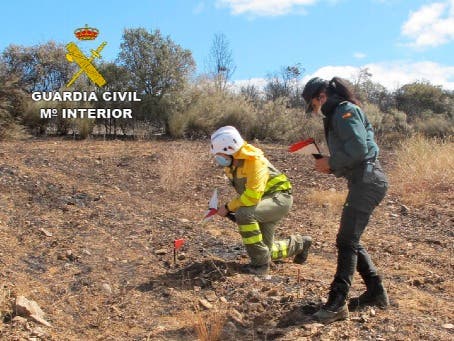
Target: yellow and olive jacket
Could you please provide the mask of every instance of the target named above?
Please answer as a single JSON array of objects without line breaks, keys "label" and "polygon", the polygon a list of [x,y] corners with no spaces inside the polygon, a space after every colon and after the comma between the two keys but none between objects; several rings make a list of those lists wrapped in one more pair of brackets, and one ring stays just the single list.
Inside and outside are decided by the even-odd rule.
[{"label": "yellow and olive jacket", "polygon": [[224,167],[225,172],[231,183],[234,187],[239,196],[231,200],[227,205],[228,209],[233,212],[242,206],[253,206],[258,204],[263,196],[279,191],[291,191],[291,185],[285,174],[279,172],[265,157],[261,150],[245,142],[245,144],[233,156],[237,161],[237,166]]}]

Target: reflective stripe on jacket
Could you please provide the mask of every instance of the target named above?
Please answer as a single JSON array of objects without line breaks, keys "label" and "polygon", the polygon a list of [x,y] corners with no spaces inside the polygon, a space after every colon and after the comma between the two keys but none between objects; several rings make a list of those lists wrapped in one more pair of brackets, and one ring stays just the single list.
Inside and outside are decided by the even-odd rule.
[{"label": "reflective stripe on jacket", "polygon": [[253,206],[258,204],[263,196],[269,194],[279,191],[291,190],[291,184],[285,175],[277,170],[265,157],[261,150],[249,144],[245,143],[239,151],[232,156],[239,162],[237,166],[226,167],[225,170],[227,176],[231,182],[239,196],[231,200],[228,204],[229,211],[235,211],[242,206]]}]

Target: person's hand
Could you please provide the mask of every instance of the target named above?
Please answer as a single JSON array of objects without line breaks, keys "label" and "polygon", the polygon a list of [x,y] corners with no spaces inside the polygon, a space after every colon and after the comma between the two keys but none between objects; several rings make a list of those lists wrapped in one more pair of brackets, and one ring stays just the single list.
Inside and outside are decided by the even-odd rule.
[{"label": "person's hand", "polygon": [[218,211],[217,212],[218,215],[224,217],[229,213],[228,209],[227,209],[224,204],[223,206],[219,207]]},{"label": "person's hand", "polygon": [[327,157],[323,157],[319,159],[316,159],[315,162],[315,170],[322,173],[329,174],[331,173],[331,170],[329,164],[329,158]]}]

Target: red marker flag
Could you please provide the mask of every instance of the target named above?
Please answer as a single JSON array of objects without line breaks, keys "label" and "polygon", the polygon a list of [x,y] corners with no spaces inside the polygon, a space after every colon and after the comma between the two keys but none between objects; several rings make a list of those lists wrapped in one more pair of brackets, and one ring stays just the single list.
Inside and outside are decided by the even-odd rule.
[{"label": "red marker flag", "polygon": [[201,223],[204,223],[210,220],[217,213],[218,209],[218,196],[217,189],[215,189],[211,198],[209,202],[209,206],[208,209],[205,213],[204,217],[202,219]]},{"label": "red marker flag", "polygon": [[322,155],[318,147],[313,138],[308,138],[308,139],[301,141],[295,143],[291,145],[288,149],[290,153],[296,152],[300,153],[304,155],[311,155],[315,158],[317,159],[322,158]]},{"label": "red marker flag", "polygon": [[178,239],[174,240],[174,248],[175,250],[178,249],[184,245],[185,241],[184,239]]}]

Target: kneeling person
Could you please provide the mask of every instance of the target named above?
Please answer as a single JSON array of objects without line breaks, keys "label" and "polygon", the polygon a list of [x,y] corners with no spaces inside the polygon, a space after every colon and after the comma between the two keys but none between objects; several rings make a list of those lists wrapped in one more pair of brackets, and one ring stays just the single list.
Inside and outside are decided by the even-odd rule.
[{"label": "kneeling person", "polygon": [[275,241],[274,234],[276,225],[289,211],[292,205],[293,199],[291,191],[291,184],[285,175],[277,170],[265,157],[261,150],[244,141],[237,129],[231,126],[224,126],[211,135],[211,151],[219,165],[223,166],[226,174],[239,196],[234,198],[218,210],[218,215],[227,216],[230,212],[234,212],[239,231],[251,262],[244,268],[245,272],[259,275],[268,273],[270,260],[276,260],[294,256],[294,262],[301,264],[306,261],[312,240],[309,236],[292,235],[285,240]]}]

